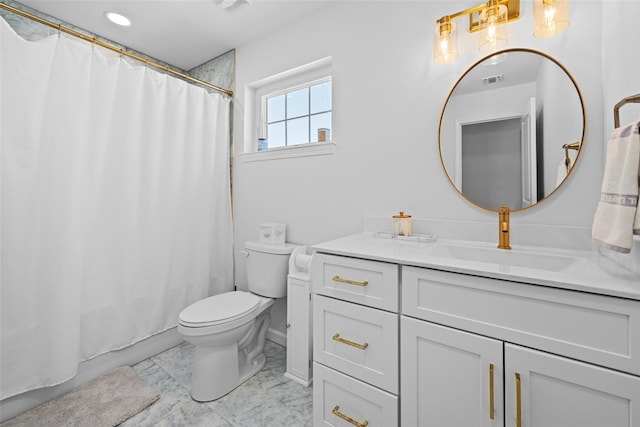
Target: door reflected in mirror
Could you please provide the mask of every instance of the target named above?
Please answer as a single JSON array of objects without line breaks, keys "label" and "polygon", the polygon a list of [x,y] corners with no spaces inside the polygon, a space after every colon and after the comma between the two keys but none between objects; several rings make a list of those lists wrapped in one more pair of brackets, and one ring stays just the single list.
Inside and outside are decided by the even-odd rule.
[{"label": "door reflected in mirror", "polygon": [[[442,111],[439,133],[440,156],[447,176],[458,192],[470,202],[484,209],[495,211],[503,204],[513,211],[529,208],[550,195],[564,182],[579,158],[583,143],[585,124],[584,106],[581,94],[574,80],[564,67],[548,55],[530,49],[509,49],[483,59],[472,66],[461,76],[449,94]],[[570,143],[571,150],[564,148]]]}]

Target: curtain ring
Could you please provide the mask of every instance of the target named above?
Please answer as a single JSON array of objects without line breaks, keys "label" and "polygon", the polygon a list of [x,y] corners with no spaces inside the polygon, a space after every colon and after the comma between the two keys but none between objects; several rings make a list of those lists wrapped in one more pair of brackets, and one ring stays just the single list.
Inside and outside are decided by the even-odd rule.
[{"label": "curtain ring", "polygon": [[62,25],[60,24],[57,25],[58,33],[58,38],[62,37],[61,36],[61,31]]}]

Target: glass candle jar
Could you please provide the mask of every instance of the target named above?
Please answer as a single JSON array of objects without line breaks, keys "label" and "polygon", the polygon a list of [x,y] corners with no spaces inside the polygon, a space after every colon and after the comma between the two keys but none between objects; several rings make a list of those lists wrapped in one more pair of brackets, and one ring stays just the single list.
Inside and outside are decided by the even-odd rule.
[{"label": "glass candle jar", "polygon": [[412,219],[411,215],[407,215],[402,211],[397,215],[393,215],[392,233],[394,237],[399,236],[412,236]]}]

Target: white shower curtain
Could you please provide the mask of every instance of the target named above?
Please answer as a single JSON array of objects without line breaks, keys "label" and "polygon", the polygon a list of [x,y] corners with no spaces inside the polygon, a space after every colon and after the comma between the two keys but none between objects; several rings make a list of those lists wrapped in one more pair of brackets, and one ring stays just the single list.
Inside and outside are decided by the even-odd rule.
[{"label": "white shower curtain", "polygon": [[1,202],[1,292],[0,371],[1,399],[37,388],[61,383],[77,374],[78,362],[124,347],[176,325],[179,311],[197,299],[233,288],[233,253],[229,173],[229,99],[144,67],[133,67],[119,57],[108,59],[88,44],[56,35],[31,43],[17,36],[4,20],[0,19],[1,35],[0,72]]}]

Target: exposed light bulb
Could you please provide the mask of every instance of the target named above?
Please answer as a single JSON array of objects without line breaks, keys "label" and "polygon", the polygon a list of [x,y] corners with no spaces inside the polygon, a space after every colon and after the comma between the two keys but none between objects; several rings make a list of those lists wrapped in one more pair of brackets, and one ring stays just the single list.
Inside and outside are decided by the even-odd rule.
[{"label": "exposed light bulb", "polygon": [[507,9],[504,5],[492,4],[480,13],[480,19],[486,29],[480,34],[481,39],[479,49],[484,52],[493,52],[506,45],[507,44],[506,31],[506,25],[502,25],[507,22]]},{"label": "exposed light bulb", "polygon": [[439,21],[434,32],[434,61],[439,64],[443,64],[451,62],[458,58],[457,45],[457,25],[449,20],[451,19],[442,18],[442,21]]},{"label": "exposed light bulb", "polygon": [[568,12],[568,0],[534,0],[534,37],[548,37],[557,34],[567,28],[569,23]]},{"label": "exposed light bulb", "polygon": [[555,20],[556,10],[553,4],[547,4],[549,5],[544,5],[544,20],[543,24],[547,27],[548,31],[553,32],[555,32]]}]

